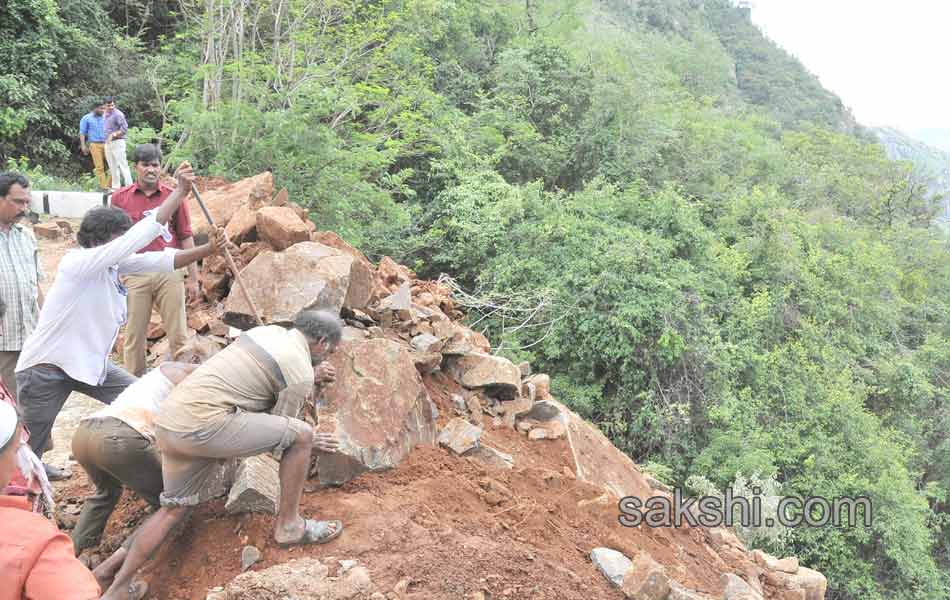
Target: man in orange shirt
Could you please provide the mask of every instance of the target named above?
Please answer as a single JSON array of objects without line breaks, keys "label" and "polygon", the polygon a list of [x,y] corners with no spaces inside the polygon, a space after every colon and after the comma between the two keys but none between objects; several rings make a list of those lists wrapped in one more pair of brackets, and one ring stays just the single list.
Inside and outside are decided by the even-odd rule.
[{"label": "man in orange shirt", "polygon": [[[99,597],[100,589],[95,578],[74,555],[72,541],[44,517],[31,511],[26,497],[0,495],[0,522],[4,525],[0,541],[0,600],[94,600]],[[17,412],[10,404],[0,402],[0,488],[7,486],[16,469],[16,456],[22,441],[22,427]]]}]

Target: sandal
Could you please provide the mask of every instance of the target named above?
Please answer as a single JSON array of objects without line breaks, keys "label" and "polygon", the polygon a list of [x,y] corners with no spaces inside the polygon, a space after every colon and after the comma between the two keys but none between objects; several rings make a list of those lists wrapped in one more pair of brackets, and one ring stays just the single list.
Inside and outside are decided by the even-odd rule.
[{"label": "sandal", "polygon": [[[305,519],[305,528],[303,533],[299,539],[291,542],[278,542],[278,546],[285,548],[297,545],[316,544],[322,544],[327,543],[339,537],[343,530],[343,526],[341,520],[325,521],[320,521]],[[335,531],[330,532],[330,525],[336,525]]]}]

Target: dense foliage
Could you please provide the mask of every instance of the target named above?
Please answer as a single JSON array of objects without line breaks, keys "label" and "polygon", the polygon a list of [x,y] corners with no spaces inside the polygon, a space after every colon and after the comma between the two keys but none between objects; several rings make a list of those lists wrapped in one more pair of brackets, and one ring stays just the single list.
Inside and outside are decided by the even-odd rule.
[{"label": "dense foliage", "polygon": [[[90,0],[13,0],[0,10],[0,46],[17,58],[35,52],[33,62],[0,69],[0,159],[24,154],[53,171],[80,112],[73,102],[105,84],[94,67],[111,68],[137,128],[135,139],[161,136],[172,161],[188,158],[201,172],[237,178],[269,168],[324,228],[336,230],[374,257],[389,253],[429,277],[452,274],[500,352],[554,374],[554,394],[600,425],[622,449],[679,483],[700,475],[722,488],[750,476],[774,483],[782,493],[809,497],[870,496],[875,516],[871,528],[797,528],[787,536],[762,536],[767,546],[825,572],[836,599],[950,599],[950,266],[945,235],[930,226],[933,210],[906,164],[888,160],[835,98],[796,62],[765,39],[727,0],[549,1],[376,0],[364,2],[284,0],[127,3]],[[34,20],[59,32],[54,42],[31,33]],[[78,3],[95,15],[74,22]]]}]

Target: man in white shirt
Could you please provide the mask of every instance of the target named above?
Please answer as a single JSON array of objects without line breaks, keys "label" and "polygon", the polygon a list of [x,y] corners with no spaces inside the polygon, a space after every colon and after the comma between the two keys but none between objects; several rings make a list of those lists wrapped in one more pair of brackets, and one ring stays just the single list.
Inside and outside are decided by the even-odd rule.
[{"label": "man in white shirt", "polygon": [[179,186],[156,210],[134,225],[121,209],[103,207],[90,210],[84,217],[77,236],[81,248],[67,253],[60,262],[54,283],[41,310],[38,325],[23,346],[16,368],[16,378],[24,421],[31,434],[30,445],[40,457],[48,447],[54,421],[70,393],[77,390],[108,405],[136,379],[108,359],[119,330],[127,315],[126,291],[119,279],[119,275],[149,272],[171,272],[219,251],[225,243],[224,230],[218,227],[208,244],[187,250],[166,249],[161,252],[136,253],[163,233],[164,227],[188,194],[194,177],[190,166],[184,162],[175,173]]}]

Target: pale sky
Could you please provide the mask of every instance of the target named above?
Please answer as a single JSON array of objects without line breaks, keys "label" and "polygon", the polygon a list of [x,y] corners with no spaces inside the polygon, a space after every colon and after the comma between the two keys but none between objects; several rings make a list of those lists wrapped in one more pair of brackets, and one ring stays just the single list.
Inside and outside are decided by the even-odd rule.
[{"label": "pale sky", "polygon": [[948,31],[950,27],[950,0],[903,0],[899,2],[879,0],[753,0],[752,20],[775,42],[795,56],[852,110],[859,122],[869,126],[888,125],[910,132],[924,128],[950,128],[950,70],[948,66]]}]

